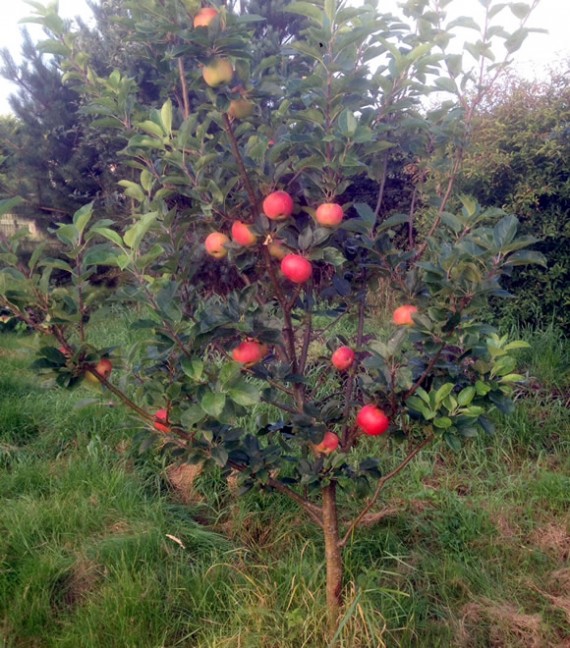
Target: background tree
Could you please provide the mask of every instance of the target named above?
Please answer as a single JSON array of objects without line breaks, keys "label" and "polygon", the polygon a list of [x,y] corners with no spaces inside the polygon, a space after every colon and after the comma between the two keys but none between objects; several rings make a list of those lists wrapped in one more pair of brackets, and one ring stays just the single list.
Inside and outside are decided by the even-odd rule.
[{"label": "background tree", "polygon": [[41,52],[25,32],[21,64],[16,64],[7,49],[2,51],[3,66],[1,73],[16,84],[19,92],[9,99],[18,126],[2,142],[9,161],[2,189],[4,194],[22,196],[26,201],[18,208],[18,212],[34,218],[44,227],[71,215],[86,201],[95,199],[102,206],[112,211],[116,206],[112,161],[116,159],[116,149],[109,145],[109,139],[90,128],[80,114],[80,98],[74,89],[64,84],[57,60]]},{"label": "background tree", "polygon": [[570,84],[567,70],[553,71],[545,82],[533,82],[510,76],[494,89],[474,120],[472,143],[466,155],[461,184],[463,190],[475,196],[482,204],[498,206],[519,216],[523,232],[537,237],[540,241],[536,247],[548,257],[548,269],[539,271],[530,268],[516,269],[506,284],[515,296],[515,301],[500,306],[500,312],[518,323],[540,326],[546,321],[553,321],[569,333],[570,276]]}]

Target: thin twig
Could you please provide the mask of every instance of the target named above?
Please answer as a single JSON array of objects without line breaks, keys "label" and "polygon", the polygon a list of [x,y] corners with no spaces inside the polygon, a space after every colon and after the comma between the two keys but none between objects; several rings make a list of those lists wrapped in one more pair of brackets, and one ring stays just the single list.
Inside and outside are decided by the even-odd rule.
[{"label": "thin twig", "polygon": [[184,119],[187,120],[190,114],[190,109],[188,95],[188,91],[186,79],[186,75],[182,55],[178,59],[178,68],[181,87],[183,103],[183,111]]},{"label": "thin twig", "polygon": [[[354,426],[350,426],[347,421],[349,417],[354,391],[356,373],[359,363],[358,361],[351,366],[345,389],[345,400],[343,414],[343,420],[346,421],[341,437],[341,445],[344,450],[347,450],[355,430]],[[363,342],[366,300],[366,293],[364,290],[359,299],[358,312],[358,319],[356,343],[357,352],[359,353]]]},{"label": "thin twig", "polygon": [[349,526],[343,538],[338,545],[344,547],[352,535],[354,531],[359,525],[365,517],[368,512],[376,502],[385,484],[390,480],[401,472],[418,454],[434,440],[434,436],[430,435],[408,454],[404,460],[394,469],[379,479],[374,493],[358,515]]}]

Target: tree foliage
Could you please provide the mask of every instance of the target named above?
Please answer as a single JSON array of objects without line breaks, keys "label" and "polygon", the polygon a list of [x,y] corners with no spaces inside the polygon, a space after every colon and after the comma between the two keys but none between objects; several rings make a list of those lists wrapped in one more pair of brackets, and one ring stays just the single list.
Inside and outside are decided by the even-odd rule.
[{"label": "tree foliage", "polygon": [[45,54],[33,43],[28,35],[24,32],[23,62],[17,65],[7,50],[1,51],[4,64],[1,73],[18,85],[18,93],[9,99],[16,122],[3,137],[4,170],[0,192],[5,196],[21,195],[26,201],[18,207],[18,211],[37,220],[38,224],[45,227],[63,218],[70,217],[84,202],[96,199],[99,205],[112,211],[116,199],[115,182],[111,168],[117,149],[108,138],[93,130],[80,115],[81,100],[75,89],[63,83],[57,59]]},{"label": "tree foliage", "polygon": [[521,231],[539,239],[537,247],[548,259],[548,270],[518,269],[506,283],[515,296],[512,305],[503,306],[502,311],[521,323],[539,325],[546,320],[553,320],[569,332],[568,307],[570,303],[570,86],[567,72],[553,72],[549,80],[544,82],[531,82],[511,77],[496,88],[474,121],[472,142],[465,159],[462,187],[484,204],[498,206],[517,214],[521,221]]}]

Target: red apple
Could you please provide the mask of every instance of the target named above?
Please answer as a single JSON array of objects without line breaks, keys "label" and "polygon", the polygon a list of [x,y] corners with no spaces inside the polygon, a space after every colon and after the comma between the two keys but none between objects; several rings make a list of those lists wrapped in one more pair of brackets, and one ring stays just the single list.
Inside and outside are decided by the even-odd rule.
[{"label": "red apple", "polygon": [[202,74],[204,80],[209,87],[217,87],[223,84],[227,84],[232,80],[234,72],[233,66],[230,60],[225,58],[218,58],[213,60],[210,64],[203,67]]},{"label": "red apple", "polygon": [[341,346],[333,353],[331,357],[331,361],[335,368],[340,371],[344,371],[352,366],[354,362],[355,358],[355,353],[350,347],[346,346]]},{"label": "red apple", "polygon": [[335,227],[339,225],[343,219],[344,215],[343,209],[340,205],[333,203],[323,203],[317,209],[315,215],[316,221],[321,225],[325,227]]},{"label": "red apple", "polygon": [[316,453],[329,454],[333,452],[338,448],[340,441],[338,436],[334,433],[330,431],[326,431],[324,435],[323,440],[318,444],[313,445],[313,449]]},{"label": "red apple", "polygon": [[394,311],[393,316],[393,322],[397,325],[413,325],[414,323],[412,317],[413,314],[418,312],[417,307],[412,305],[404,305],[399,307]]},{"label": "red apple", "polygon": [[369,404],[362,407],[358,413],[356,419],[357,426],[361,429],[364,434],[373,436],[385,433],[389,427],[389,420],[383,411],[374,405]]},{"label": "red apple", "polygon": [[211,7],[205,7],[200,9],[194,18],[193,24],[194,28],[203,27],[207,27],[215,18],[218,14],[218,12],[215,8]]},{"label": "red apple", "polygon": [[293,200],[289,194],[283,191],[275,191],[267,196],[264,200],[262,206],[263,212],[269,219],[276,220],[282,220],[287,218],[292,214],[294,206]]},{"label": "red apple", "polygon": [[304,283],[309,280],[312,275],[312,265],[308,260],[301,256],[296,254],[287,254],[281,262],[281,270],[285,277],[295,283]]},{"label": "red apple", "polygon": [[206,237],[204,245],[207,253],[211,256],[217,259],[222,259],[228,254],[225,245],[230,242],[228,236],[220,232],[213,232]]},{"label": "red apple", "polygon": [[257,238],[248,225],[240,221],[235,221],[232,225],[231,232],[232,238],[234,242],[242,246],[248,247],[256,244]]},{"label": "red apple", "polygon": [[238,363],[243,364],[247,367],[251,367],[261,361],[268,354],[268,347],[255,340],[247,340],[240,343],[237,347],[233,349],[232,354],[233,359]]},{"label": "red apple", "polygon": [[[94,367],[97,373],[104,377],[106,380],[110,376],[112,369],[112,364],[110,360],[106,358],[102,358]],[[85,374],[85,379],[89,382],[96,384],[100,382],[94,373],[88,370]]]},{"label": "red apple", "polygon": [[158,431],[165,433],[170,433],[170,427],[168,424],[168,410],[164,408],[157,410],[154,414],[154,422],[153,427]]},{"label": "red apple", "polygon": [[70,351],[65,347],[64,346],[60,346],[58,349],[60,353],[61,353],[66,357],[70,357],[71,355]]}]

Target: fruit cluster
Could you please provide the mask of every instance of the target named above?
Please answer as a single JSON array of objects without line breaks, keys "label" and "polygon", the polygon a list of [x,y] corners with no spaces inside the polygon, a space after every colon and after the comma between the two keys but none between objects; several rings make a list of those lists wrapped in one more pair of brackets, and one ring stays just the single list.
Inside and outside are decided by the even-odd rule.
[{"label": "fruit cluster", "polygon": [[[281,260],[281,273],[293,283],[302,284],[308,281],[312,277],[313,271],[312,263],[302,255],[288,252],[281,241],[268,236],[265,242],[270,256]],[[267,195],[262,204],[262,213],[271,221],[283,221],[292,216],[294,209],[294,203],[292,198],[286,191],[278,190]],[[323,203],[316,208],[315,219],[320,226],[332,228],[338,226],[342,221],[344,214],[342,206],[334,203]],[[258,243],[259,239],[249,224],[236,219],[231,226],[231,241],[242,247],[253,247]],[[204,243],[206,252],[215,259],[223,259],[228,253],[227,246],[230,242],[230,238],[224,233],[217,231],[209,234],[206,238]]]}]

